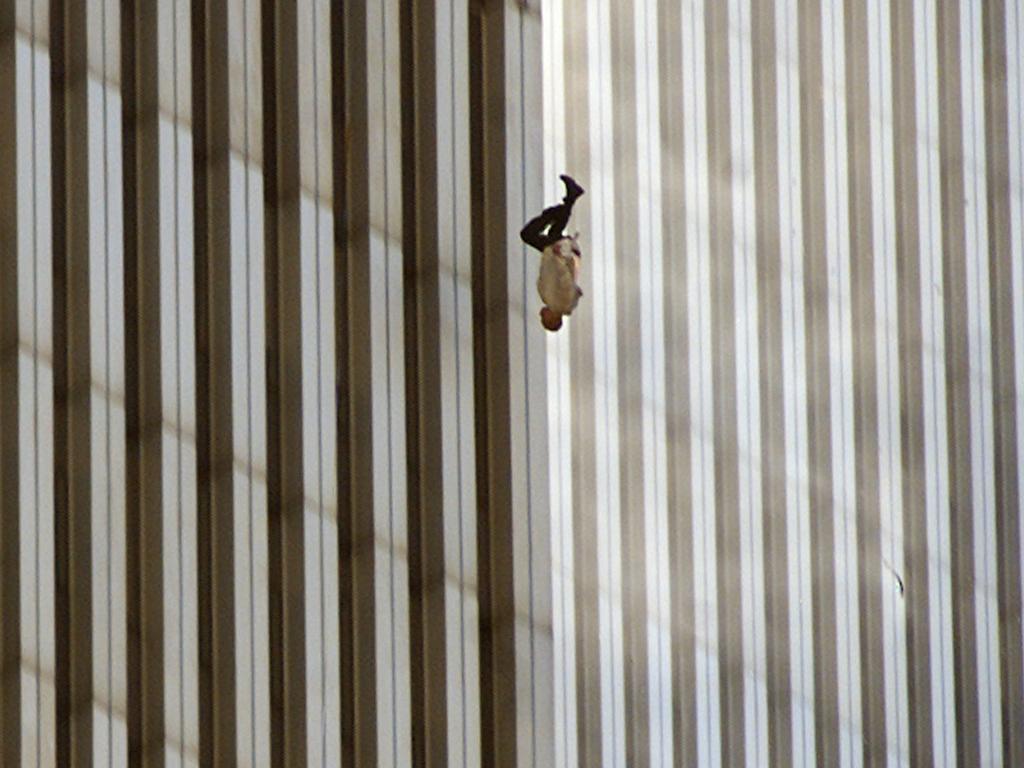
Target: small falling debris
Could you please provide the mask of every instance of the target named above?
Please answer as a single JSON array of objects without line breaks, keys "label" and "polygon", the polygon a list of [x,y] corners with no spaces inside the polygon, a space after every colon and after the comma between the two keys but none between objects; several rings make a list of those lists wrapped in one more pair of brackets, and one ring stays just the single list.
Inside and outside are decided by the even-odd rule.
[{"label": "small falling debris", "polygon": [[900,596],[904,596],[905,589],[903,580],[899,573],[887,562],[883,561],[883,564],[888,571],[892,574],[896,581],[899,589]]}]

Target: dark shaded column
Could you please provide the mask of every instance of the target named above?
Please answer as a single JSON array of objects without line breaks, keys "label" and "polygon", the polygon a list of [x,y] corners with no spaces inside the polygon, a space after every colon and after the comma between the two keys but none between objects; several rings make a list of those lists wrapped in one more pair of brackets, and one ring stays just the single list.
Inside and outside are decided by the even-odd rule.
[{"label": "dark shaded column", "polygon": [[229,765],[235,763],[237,747],[235,645],[233,446],[231,336],[231,212],[228,44],[228,4],[218,0],[192,0],[192,82],[196,345],[198,611],[200,763],[207,765],[218,759]]},{"label": "dark shaded column", "polygon": [[894,3],[891,7],[891,48],[893,81],[894,157],[896,244],[900,386],[901,455],[904,525],[904,596],[907,606],[907,668],[910,760],[912,765],[929,765],[933,759],[931,663],[929,604],[937,597],[930,594],[925,448],[923,346],[919,192],[918,167],[919,158],[914,28],[915,23],[914,4]]},{"label": "dark shaded column", "polygon": [[[402,120],[403,153],[403,232],[404,282],[412,288],[405,295],[407,456],[409,499],[410,632],[412,750],[414,765],[439,766],[449,765],[449,746],[461,753],[461,745],[448,745],[448,661],[446,651],[445,484],[442,388],[440,276],[438,272],[441,244],[437,218],[440,210],[439,164],[450,159],[441,155],[440,141],[452,139],[439,131],[440,95],[436,33],[441,33],[438,4],[428,1],[402,4]],[[454,187],[454,168],[446,166]]]},{"label": "dark shaded column", "polygon": [[646,568],[638,566],[645,561],[645,530],[642,355],[642,335],[639,237],[637,113],[637,53],[635,49],[635,9],[633,0],[610,3],[612,129],[615,137],[613,152],[615,195],[614,205],[618,390],[617,413],[619,437],[619,529],[610,534],[621,536],[622,577],[623,665],[626,763],[639,768],[650,764],[649,732],[650,728]]},{"label": "dark shaded column", "polygon": [[865,761],[871,766],[883,763],[886,755],[885,682],[881,580],[881,502],[879,496],[878,374],[876,357],[875,268],[875,234],[873,225],[871,111],[868,11],[865,0],[847,0],[845,7],[845,87],[847,95],[846,124],[849,214],[848,231],[838,234],[849,239],[850,284],[852,345],[855,364],[852,371],[855,468],[859,625],[862,740]]},{"label": "dark shaded column", "polygon": [[122,4],[121,40],[123,168],[126,431],[126,504],[128,727],[128,755],[133,764],[163,766],[165,746],[164,709],[162,467],[162,427],[160,317],[160,171],[157,7],[152,3],[130,0]]},{"label": "dark shaded column", "polygon": [[977,646],[975,620],[974,510],[972,500],[972,487],[970,403],[970,370],[968,333],[964,199],[965,194],[960,34],[962,20],[959,0],[936,2],[937,26],[940,167],[946,359],[945,379],[949,441],[950,548],[952,561],[952,606],[957,758],[958,764],[973,765],[979,761],[979,719],[977,689]]},{"label": "dark shaded column", "polygon": [[705,41],[707,76],[707,134],[709,189],[712,371],[714,414],[715,518],[718,601],[720,708],[723,765],[736,765],[745,763],[744,686],[739,497],[736,350],[734,270],[732,121],[739,117],[731,115],[729,41],[731,33],[728,3],[709,0],[705,6]]},{"label": "dark shaded column", "polygon": [[764,572],[766,613],[765,619],[768,716],[768,752],[772,766],[792,764],[792,686],[790,680],[789,585],[788,581],[786,505],[786,432],[784,403],[782,303],[782,267],[779,223],[778,93],[776,15],[775,0],[753,0],[752,14],[754,158],[759,344],[761,379],[760,392],[763,526],[765,551]]},{"label": "dark shaded column", "polygon": [[1016,407],[1024,382],[1014,380],[1018,355],[1024,354],[1024,339],[1014,339],[1014,303],[1024,301],[1024,297],[1013,295],[1009,132],[1007,62],[1007,17],[1005,0],[987,0],[982,3],[983,47],[987,206],[989,241],[988,264],[989,271],[994,442],[995,510],[999,620],[1001,707],[1004,765],[1024,765],[1024,648],[1022,642],[1020,487]]},{"label": "dark shaded column", "polygon": [[825,177],[822,55],[822,24],[820,0],[801,0],[799,4],[799,47],[802,198],[804,257],[804,301],[806,329],[807,411],[811,552],[814,665],[814,701],[816,750],[818,762],[837,765],[839,759],[839,729],[837,679],[834,550],[834,531],[831,440],[831,389],[829,360],[828,283]]},{"label": "dark shaded column", "polygon": [[91,456],[89,264],[89,163],[87,138],[90,131],[87,95],[87,4],[69,0],[53,0],[50,12],[52,173],[54,385],[54,418],[56,618],[57,760],[59,765],[88,766],[93,762],[93,672]]},{"label": "dark shaded column", "polygon": [[337,430],[338,450],[338,489],[341,710],[342,764],[348,768],[378,763],[375,565],[371,391],[372,387],[369,329],[368,263],[370,244],[369,159],[366,153],[368,134],[367,0],[332,4],[331,19],[332,58],[333,174],[335,228],[335,329],[338,400]]},{"label": "dark shaded column", "polygon": [[469,762],[480,748],[476,572],[477,554],[473,373],[471,188],[469,152],[469,26],[467,4],[421,0],[403,6],[402,39],[403,233],[407,464],[409,499],[410,635],[412,758],[415,765],[444,766]]},{"label": "dark shaded column", "polygon": [[18,184],[17,163],[19,148],[17,141],[17,113],[16,11],[14,2],[0,3],[0,113],[6,116],[0,123],[0,613],[4,618],[0,631],[0,764],[17,765],[21,757],[21,639],[19,463],[19,388],[18,365],[19,334],[18,311]]},{"label": "dark shaded column", "polygon": [[480,623],[481,746],[484,764],[498,766],[550,763],[554,755],[550,577],[546,419],[546,388],[544,334],[534,309],[533,261],[517,234],[524,221],[541,209],[541,83],[540,20],[534,2],[514,4],[493,0],[474,0],[470,7],[471,109],[471,177],[482,180],[473,187],[472,223],[474,337]]},{"label": "dark shaded column", "polygon": [[263,155],[264,167],[266,359],[267,371],[268,570],[270,647],[271,762],[277,767],[306,765],[306,717],[304,573],[304,508],[302,432],[301,303],[300,269],[298,55],[296,0],[262,0]]}]

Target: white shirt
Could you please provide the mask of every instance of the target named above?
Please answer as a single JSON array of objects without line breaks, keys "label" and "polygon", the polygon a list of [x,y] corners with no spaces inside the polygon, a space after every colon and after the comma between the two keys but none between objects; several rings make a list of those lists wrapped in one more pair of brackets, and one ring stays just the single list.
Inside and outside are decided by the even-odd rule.
[{"label": "white shirt", "polygon": [[573,251],[573,241],[568,237],[560,239],[543,250],[537,284],[537,290],[544,303],[554,312],[564,315],[570,314],[575,308],[582,293],[577,284],[581,259]]}]

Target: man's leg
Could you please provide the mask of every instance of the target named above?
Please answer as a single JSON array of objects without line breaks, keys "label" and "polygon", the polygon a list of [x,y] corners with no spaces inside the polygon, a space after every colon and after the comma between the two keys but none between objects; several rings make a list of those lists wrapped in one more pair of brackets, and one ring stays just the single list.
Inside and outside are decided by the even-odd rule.
[{"label": "man's leg", "polygon": [[545,209],[542,213],[528,222],[521,231],[521,239],[529,245],[541,251],[548,246],[562,237],[562,232],[568,221],[571,211],[571,205],[563,203]]},{"label": "man's leg", "polygon": [[562,204],[546,209],[552,212],[552,220],[548,232],[549,238],[549,244],[567,236],[565,231],[569,221],[576,199],[584,194],[583,188],[570,176],[562,174],[559,178],[565,183],[566,191]]},{"label": "man's leg", "polygon": [[559,177],[566,186],[566,193],[561,204],[547,208],[539,215],[526,224],[521,231],[521,238],[529,245],[541,251],[548,246],[565,236],[564,231],[568,223],[575,200],[584,193],[583,188],[572,178],[564,174]]}]

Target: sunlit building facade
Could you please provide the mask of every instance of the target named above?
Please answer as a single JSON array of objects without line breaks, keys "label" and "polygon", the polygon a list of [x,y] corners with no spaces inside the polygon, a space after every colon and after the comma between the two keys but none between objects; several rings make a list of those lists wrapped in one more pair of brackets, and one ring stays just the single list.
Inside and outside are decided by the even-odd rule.
[{"label": "sunlit building facade", "polygon": [[[1024,631],[1021,626],[1024,418],[1024,7],[1016,0],[100,0],[0,0],[0,765],[499,766],[1024,765]],[[517,236],[523,222],[560,197],[563,170],[586,187],[571,224],[584,246],[583,301],[556,335],[539,325],[535,254]]]}]

